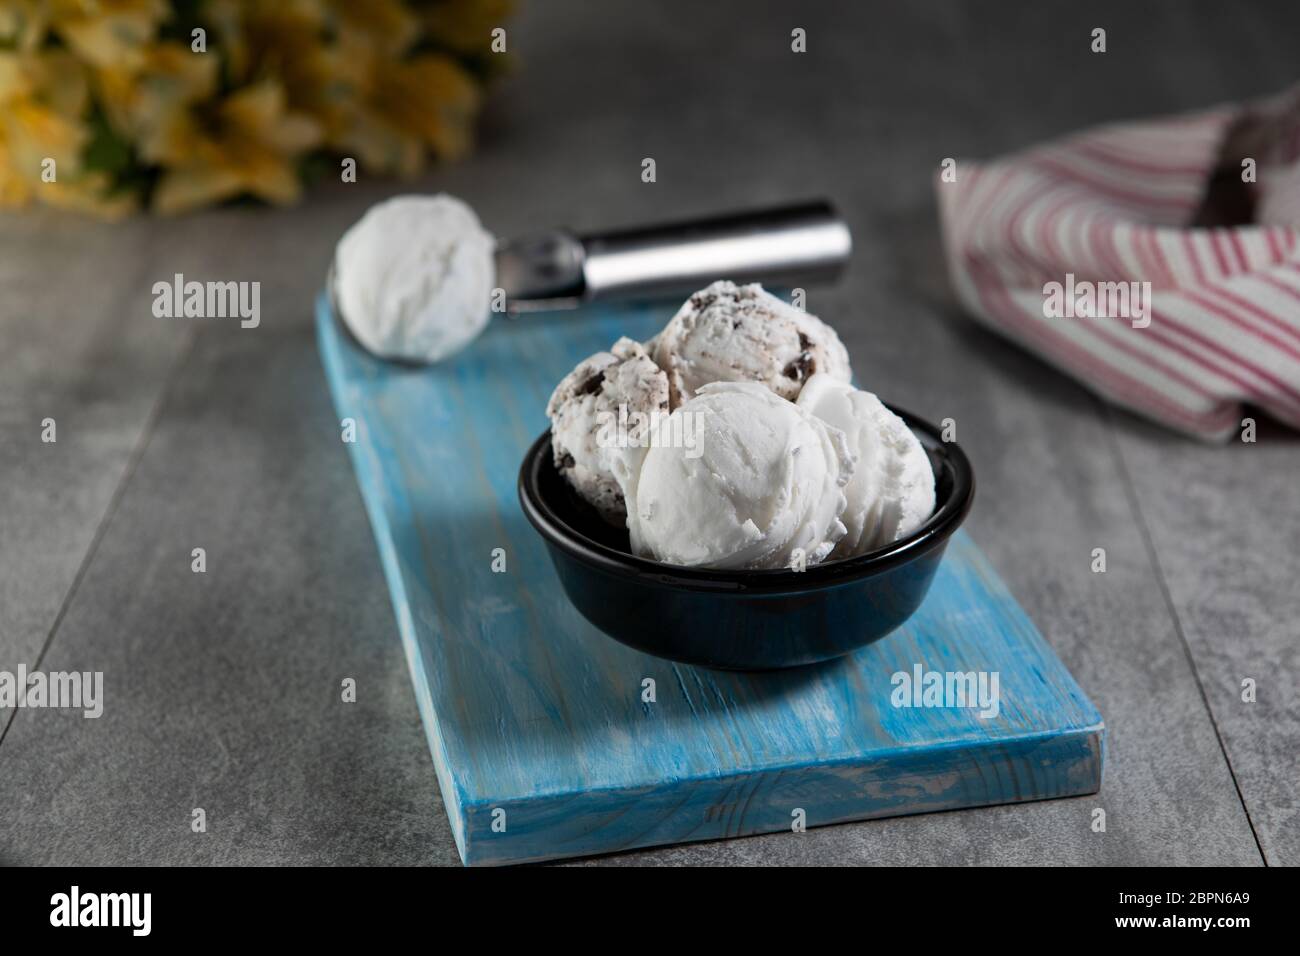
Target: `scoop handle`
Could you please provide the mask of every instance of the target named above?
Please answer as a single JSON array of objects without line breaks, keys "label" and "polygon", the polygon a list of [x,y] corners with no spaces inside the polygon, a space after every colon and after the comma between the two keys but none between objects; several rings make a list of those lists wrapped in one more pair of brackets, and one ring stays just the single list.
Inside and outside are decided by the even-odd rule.
[{"label": "scoop handle", "polygon": [[833,280],[841,272],[852,250],[850,229],[828,201],[818,200],[797,204],[660,225],[577,236],[582,248],[583,299],[634,298],[692,292],[718,279],[789,286]]}]

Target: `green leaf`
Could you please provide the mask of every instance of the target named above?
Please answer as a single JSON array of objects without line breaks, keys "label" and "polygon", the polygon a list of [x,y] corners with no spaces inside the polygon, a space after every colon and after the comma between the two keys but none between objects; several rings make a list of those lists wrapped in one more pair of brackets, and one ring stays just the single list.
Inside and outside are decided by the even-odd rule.
[{"label": "green leaf", "polygon": [[134,151],[128,140],[113,129],[102,110],[96,106],[88,120],[91,131],[91,138],[84,151],[83,160],[86,168],[91,171],[100,171],[108,173],[116,179],[128,173],[135,164]]}]

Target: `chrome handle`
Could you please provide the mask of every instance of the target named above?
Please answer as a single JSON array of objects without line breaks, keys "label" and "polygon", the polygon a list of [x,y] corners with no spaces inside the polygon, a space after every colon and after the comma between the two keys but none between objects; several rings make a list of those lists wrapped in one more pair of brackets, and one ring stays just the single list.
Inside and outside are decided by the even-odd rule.
[{"label": "chrome handle", "polygon": [[832,280],[840,273],[851,251],[851,236],[846,225],[827,202],[816,202],[646,228],[603,233],[582,237],[585,299],[628,298],[649,294],[690,293],[718,279],[783,284]]},{"label": "chrome handle", "polygon": [[580,236],[561,230],[501,243],[497,252],[497,276],[513,313],[571,307],[592,299],[631,299],[692,292],[718,279],[788,285],[834,280],[850,256],[852,245],[849,228],[826,200],[761,210]]}]

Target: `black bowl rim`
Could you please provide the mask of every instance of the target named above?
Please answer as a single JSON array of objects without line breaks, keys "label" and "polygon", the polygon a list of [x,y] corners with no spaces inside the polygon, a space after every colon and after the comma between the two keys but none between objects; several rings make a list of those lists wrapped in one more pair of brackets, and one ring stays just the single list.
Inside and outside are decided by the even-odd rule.
[{"label": "black bowl rim", "polygon": [[947,500],[916,531],[878,550],[850,558],[821,563],[799,571],[788,569],[750,570],[725,570],[667,564],[615,549],[594,540],[573,528],[539,495],[537,477],[540,469],[550,458],[550,428],[543,432],[526,452],[519,472],[518,493],[524,514],[546,541],[583,563],[617,575],[652,578],[664,584],[694,590],[736,591],[781,594],[811,591],[876,575],[908,562],[944,544],[963,522],[971,507],[976,487],[972,464],[957,443],[944,441],[937,426],[900,408],[885,404],[914,431],[924,432],[932,441],[932,446],[954,466],[954,486]]}]

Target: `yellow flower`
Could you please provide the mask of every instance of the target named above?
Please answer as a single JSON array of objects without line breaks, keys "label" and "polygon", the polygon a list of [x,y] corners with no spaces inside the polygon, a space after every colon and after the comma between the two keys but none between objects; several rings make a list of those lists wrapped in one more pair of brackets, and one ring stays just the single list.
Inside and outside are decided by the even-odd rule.
[{"label": "yellow flower", "polygon": [[192,53],[187,45],[168,41],[149,44],[140,51],[139,68],[113,67],[94,71],[94,83],[98,101],[115,129],[131,140],[139,139],[166,120],[174,112],[213,95],[218,85],[219,62],[217,57]]},{"label": "yellow flower", "polygon": [[424,23],[430,37],[458,53],[473,54],[490,50],[492,29],[504,26],[514,7],[514,0],[442,0],[431,5],[424,14]]},{"label": "yellow flower", "polygon": [[114,216],[130,208],[120,198],[104,199],[107,177],[82,170],[82,155],[90,134],[81,120],[88,102],[88,85],[81,65],[66,51],[54,50],[41,54],[0,52],[0,205],[18,206],[33,201]]},{"label": "yellow flower", "polygon": [[420,21],[400,0],[372,0],[362,3],[351,0],[328,0],[333,15],[335,31],[341,36],[367,44],[375,52],[395,57],[408,51],[419,37]]},{"label": "yellow flower", "polygon": [[419,171],[429,148],[448,160],[462,156],[472,143],[472,121],[479,107],[480,93],[474,81],[454,59],[438,54],[425,54],[401,62],[355,46],[347,57],[356,96],[344,129],[330,142],[333,147],[356,157],[369,169],[409,176]]},{"label": "yellow flower", "polygon": [[46,205],[95,216],[107,220],[118,220],[136,211],[138,207],[137,197],[130,193],[110,193],[110,178],[100,173],[86,173],[74,181],[49,184],[48,189],[43,189],[39,198]]},{"label": "yellow flower", "polygon": [[170,13],[166,0],[52,0],[50,20],[52,29],[59,34],[73,51],[86,62],[103,69],[123,68],[139,69],[142,59],[142,48],[156,36],[158,26]]},{"label": "yellow flower", "polygon": [[321,124],[327,141],[341,128],[349,93],[337,52],[325,41],[326,15],[316,0],[289,0],[275,4],[257,3],[250,0],[211,0],[203,9],[216,25],[222,51],[229,61],[229,74],[237,86],[273,76],[284,87],[289,110],[308,113]]},{"label": "yellow flower", "polygon": [[202,8],[205,19],[213,24],[232,79],[237,83],[247,82],[279,72],[283,65],[300,57],[304,51],[321,43],[325,17],[318,0],[280,0],[272,4],[260,0],[208,0]]},{"label": "yellow flower", "polygon": [[35,185],[40,183],[44,164],[48,161],[53,161],[56,176],[72,177],[79,173],[80,153],[87,140],[88,133],[80,124],[31,99],[7,104],[3,114],[3,135],[13,166],[19,177]]},{"label": "yellow flower", "polygon": [[[132,196],[108,195],[107,189],[129,189],[141,196],[152,181],[154,209],[170,213],[248,193],[271,202],[290,202],[299,196],[300,161],[320,147],[357,158],[369,170],[413,174],[431,153],[454,159],[468,150],[480,98],[478,75],[490,74],[503,58],[488,55],[492,30],[503,23],[515,3],[511,0],[154,0],[0,0],[0,205],[38,201],[114,215],[130,207]],[[195,24],[208,28],[207,51],[192,51],[188,33]]]},{"label": "yellow flower", "polygon": [[301,155],[320,143],[320,125],[305,115],[287,111],[284,89],[275,81],[267,80],[235,92],[221,102],[199,104],[170,116],[141,143],[141,156],[147,161],[160,164],[165,170],[153,196],[153,206],[159,213],[174,213],[248,193],[275,204],[296,201],[301,190],[295,162]]},{"label": "yellow flower", "polygon": [[0,6],[0,43],[18,52],[31,52],[42,44],[49,28],[50,4],[44,0],[8,0]]}]

